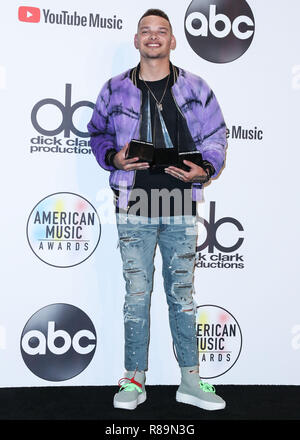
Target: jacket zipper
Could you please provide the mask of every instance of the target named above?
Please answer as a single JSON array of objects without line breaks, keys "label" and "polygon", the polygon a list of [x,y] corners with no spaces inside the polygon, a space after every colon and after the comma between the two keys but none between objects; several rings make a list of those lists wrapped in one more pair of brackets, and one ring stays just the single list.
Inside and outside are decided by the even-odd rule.
[{"label": "jacket zipper", "polygon": [[[129,191],[128,195],[128,199],[127,212],[129,208],[129,202],[131,193],[134,188],[136,177],[136,171],[138,170],[134,170],[134,175],[133,180],[132,187]],[[140,116],[139,125],[139,139],[141,135],[141,118]],[[142,99],[140,99],[140,114],[141,116],[142,106]]]},{"label": "jacket zipper", "polygon": [[[174,102],[176,106],[176,107],[186,122],[186,119],[181,110],[175,98],[171,87],[170,91],[171,89],[171,94],[173,98]],[[193,186],[193,182],[191,185],[191,197],[192,199]],[[179,155],[179,150],[178,153]]]},{"label": "jacket zipper", "polygon": [[184,119],[186,120],[185,116],[183,114],[179,106],[178,105],[173,93],[172,88],[170,89],[171,91],[171,93],[175,104],[178,110]]}]

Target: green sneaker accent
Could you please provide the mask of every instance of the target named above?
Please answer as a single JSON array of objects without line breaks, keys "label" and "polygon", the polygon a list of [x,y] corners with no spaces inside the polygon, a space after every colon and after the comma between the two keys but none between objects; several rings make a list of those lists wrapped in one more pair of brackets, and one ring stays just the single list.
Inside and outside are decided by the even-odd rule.
[{"label": "green sneaker accent", "polygon": [[145,375],[144,371],[127,371],[125,377],[119,380],[119,391],[114,395],[113,406],[120,409],[134,410],[138,405],[146,401],[145,379]]},{"label": "green sneaker accent", "polygon": [[200,379],[199,384],[201,389],[205,392],[210,392],[215,393],[216,391],[213,385],[211,385],[208,383],[206,383],[201,380]]},{"label": "green sneaker accent", "polygon": [[179,402],[196,406],[202,409],[209,410],[217,410],[224,409],[226,405],[225,401],[221,397],[217,395],[214,386],[204,382],[200,379],[199,374],[196,367],[181,367],[181,382],[179,387],[176,393],[176,400]]},{"label": "green sneaker accent", "polygon": [[122,385],[120,388],[119,392],[121,392],[123,390],[129,392],[135,390],[136,390],[140,393],[142,393],[142,389],[137,385],[133,383],[129,383]]}]

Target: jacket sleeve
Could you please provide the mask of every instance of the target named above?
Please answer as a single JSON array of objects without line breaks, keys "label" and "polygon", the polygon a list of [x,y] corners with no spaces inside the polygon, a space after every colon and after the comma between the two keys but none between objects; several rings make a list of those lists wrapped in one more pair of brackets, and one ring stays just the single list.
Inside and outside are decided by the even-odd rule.
[{"label": "jacket sleeve", "polygon": [[211,177],[216,177],[224,164],[227,144],[226,133],[226,127],[222,112],[215,96],[213,92],[205,82],[202,88],[201,100],[203,107],[202,132],[202,142],[200,150],[204,160],[209,162],[213,165],[215,172]]},{"label": "jacket sleeve", "polygon": [[116,149],[116,136],[113,119],[109,113],[109,107],[112,93],[110,79],[104,85],[97,98],[91,119],[87,126],[89,132],[91,137],[90,142],[92,151],[95,156],[97,161],[102,168],[111,171],[117,169],[112,165],[108,165],[105,160],[106,155],[109,150]]}]

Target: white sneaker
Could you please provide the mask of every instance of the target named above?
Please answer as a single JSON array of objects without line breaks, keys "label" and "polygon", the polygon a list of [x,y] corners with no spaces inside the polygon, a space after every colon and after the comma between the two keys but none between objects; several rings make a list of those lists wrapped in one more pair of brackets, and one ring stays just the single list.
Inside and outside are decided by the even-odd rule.
[{"label": "white sneaker", "polygon": [[123,409],[134,410],[138,405],[146,401],[145,380],[145,375],[144,371],[129,371],[125,373],[125,377],[119,380],[119,384],[120,388],[118,393],[115,394],[113,402],[113,406],[116,408]]},{"label": "white sneaker", "polygon": [[202,382],[199,376],[197,369],[193,369],[193,367],[182,367],[181,370],[182,376],[181,383],[177,391],[176,396],[176,400],[179,402],[188,404],[193,405],[206,410],[215,410],[224,409],[226,405],[225,401],[221,397],[216,394],[214,386],[207,383]]}]

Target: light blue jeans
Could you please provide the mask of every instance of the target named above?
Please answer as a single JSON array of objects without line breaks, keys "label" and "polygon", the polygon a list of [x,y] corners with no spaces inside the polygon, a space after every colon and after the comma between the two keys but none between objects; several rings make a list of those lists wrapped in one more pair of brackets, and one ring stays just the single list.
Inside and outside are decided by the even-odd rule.
[{"label": "light blue jeans", "polygon": [[153,283],[154,261],[155,248],[158,243],[162,257],[162,272],[169,313],[169,322],[172,336],[176,351],[179,367],[186,367],[198,365],[198,355],[196,335],[196,307],[192,296],[194,292],[193,279],[197,235],[194,216],[179,217],[161,217],[154,219],[157,223],[150,223],[151,219],[123,214],[117,214],[117,224],[120,248],[123,264],[123,275],[126,282],[126,290],[124,307],[125,353],[125,367],[127,371],[140,370],[147,370],[148,362],[150,299]]}]

